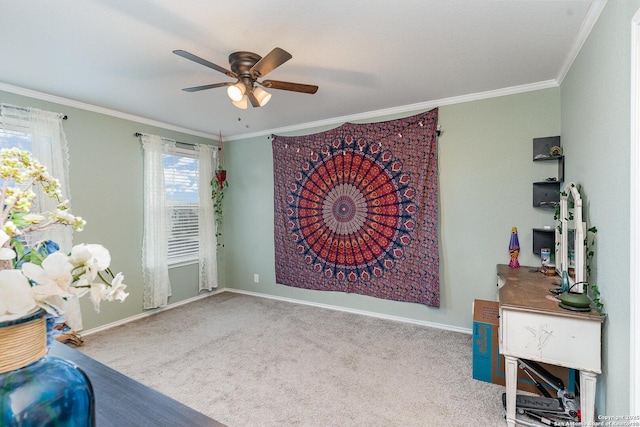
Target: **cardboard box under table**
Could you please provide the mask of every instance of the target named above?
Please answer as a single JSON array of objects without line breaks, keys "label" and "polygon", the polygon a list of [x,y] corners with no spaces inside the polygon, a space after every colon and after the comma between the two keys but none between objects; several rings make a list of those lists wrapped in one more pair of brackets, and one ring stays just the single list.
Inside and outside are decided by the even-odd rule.
[{"label": "cardboard box under table", "polygon": [[[497,301],[475,300],[473,308],[473,356],[472,363],[473,378],[478,380],[501,385],[505,385],[505,367],[504,356],[500,355],[498,340],[499,314],[499,305]],[[561,379],[569,392],[576,392],[575,370],[557,366],[540,363],[540,365],[553,375]],[[540,394],[533,382],[523,370],[519,369],[518,374],[517,389],[524,391]],[[556,391],[537,377],[536,380],[545,386],[552,396],[556,396]]]}]

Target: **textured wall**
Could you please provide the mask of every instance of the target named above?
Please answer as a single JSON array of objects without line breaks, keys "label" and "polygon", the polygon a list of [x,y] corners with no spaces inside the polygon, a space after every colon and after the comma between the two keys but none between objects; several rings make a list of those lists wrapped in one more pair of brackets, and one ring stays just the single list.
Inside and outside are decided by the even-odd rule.
[{"label": "textured wall", "polygon": [[608,317],[604,325],[603,346],[603,374],[599,380],[598,413],[610,415],[624,415],[629,413],[629,245],[630,119],[630,93],[631,19],[640,6],[640,0],[624,2],[609,1],[561,86],[562,110],[562,133],[565,146],[568,178],[582,185],[586,203],[585,215],[589,226],[597,226],[598,232],[593,280],[599,287]]}]

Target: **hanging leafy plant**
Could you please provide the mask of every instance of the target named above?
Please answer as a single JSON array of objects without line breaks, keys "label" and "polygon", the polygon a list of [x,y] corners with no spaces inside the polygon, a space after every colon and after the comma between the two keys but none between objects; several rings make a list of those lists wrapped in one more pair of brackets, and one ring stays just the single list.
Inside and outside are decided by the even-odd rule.
[{"label": "hanging leafy plant", "polygon": [[[228,187],[228,183],[226,180],[220,187],[216,178],[211,179],[212,191],[212,198],[214,201],[214,212],[217,229],[219,230],[222,223],[223,217],[223,209],[224,189]],[[215,236],[220,236],[221,234],[218,230]]]},{"label": "hanging leafy plant", "polygon": [[[223,209],[224,189],[228,187],[228,181],[226,181],[226,170],[224,164],[224,157],[222,137],[220,132],[219,145],[219,150],[218,165],[214,176],[211,180],[212,192],[212,198],[214,201],[214,214],[216,225],[216,238],[218,239],[222,236],[221,229],[223,218]],[[218,241],[218,245],[223,246],[220,242]]]},{"label": "hanging leafy plant", "polygon": [[[597,234],[597,227],[592,227],[587,230],[587,235],[585,239],[586,274],[588,279],[591,274],[591,262],[595,254],[595,245]],[[598,311],[601,315],[605,316],[604,309],[604,305],[600,299],[600,292],[597,285],[589,281],[588,286],[591,300],[592,300]]]}]

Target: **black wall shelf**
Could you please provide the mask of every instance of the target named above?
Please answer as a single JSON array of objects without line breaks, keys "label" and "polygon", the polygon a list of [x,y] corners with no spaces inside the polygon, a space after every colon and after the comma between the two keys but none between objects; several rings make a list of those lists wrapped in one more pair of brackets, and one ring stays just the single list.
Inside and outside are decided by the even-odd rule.
[{"label": "black wall shelf", "polygon": [[[551,136],[553,137],[533,138],[533,162],[546,161],[556,161],[558,165],[558,172],[556,177],[548,177],[543,181],[533,182],[533,206],[537,208],[542,208],[554,210],[559,206],[561,186],[564,179],[564,158],[562,151],[560,140],[560,136]],[[555,251],[555,230],[552,226],[543,228],[533,228],[533,253],[540,256],[542,248],[549,248],[554,255]]]},{"label": "black wall shelf", "polygon": [[[560,192],[561,184],[564,179],[564,158],[560,144],[560,136],[551,136],[553,137],[533,138],[533,161],[558,161],[558,172],[557,177],[549,177],[546,181],[533,182],[533,206],[543,208],[551,208],[555,209],[558,205],[560,200]],[[560,151],[556,154],[552,151]]]},{"label": "black wall shelf", "polygon": [[545,181],[541,182],[533,182],[533,206],[541,208],[550,208],[554,209],[559,205],[560,197],[560,182],[556,181]]},{"label": "black wall shelf", "polygon": [[556,253],[555,252],[555,230],[552,228],[533,228],[533,253],[539,255],[541,254],[541,248],[549,248],[552,254]]},{"label": "black wall shelf", "polygon": [[542,158],[534,158],[534,161],[557,161],[558,163],[558,176],[556,177],[557,181],[562,182],[564,179],[564,156],[560,155],[558,156],[550,156]]}]

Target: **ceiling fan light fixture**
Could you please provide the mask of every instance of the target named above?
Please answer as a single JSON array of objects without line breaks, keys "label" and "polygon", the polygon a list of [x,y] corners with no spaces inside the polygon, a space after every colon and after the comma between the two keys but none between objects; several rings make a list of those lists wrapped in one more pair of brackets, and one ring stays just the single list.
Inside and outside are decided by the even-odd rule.
[{"label": "ceiling fan light fixture", "polygon": [[261,107],[267,104],[271,98],[272,95],[259,87],[254,87],[253,92],[253,94]]},{"label": "ceiling fan light fixture", "polygon": [[238,82],[232,85],[228,86],[227,91],[228,95],[232,100],[233,101],[241,101],[246,91],[246,87],[242,82],[238,81]]},{"label": "ceiling fan light fixture", "polygon": [[232,104],[238,108],[243,109],[247,109],[248,105],[248,103],[247,96],[242,96],[240,100],[237,101],[233,100],[232,99]]},{"label": "ceiling fan light fixture", "polygon": [[186,88],[182,90],[189,92],[195,92],[203,90],[223,87],[227,87],[227,94],[237,108],[246,109],[249,102],[254,107],[264,106],[271,100],[271,94],[262,89],[255,86],[257,84],[265,88],[312,94],[316,93],[318,86],[282,81],[269,80],[257,81],[292,58],[291,54],[277,47],[263,57],[255,53],[244,51],[235,52],[229,55],[230,70],[215,64],[183,50],[174,50],[173,53],[186,59],[205,66],[237,80],[233,82],[223,82]]}]

